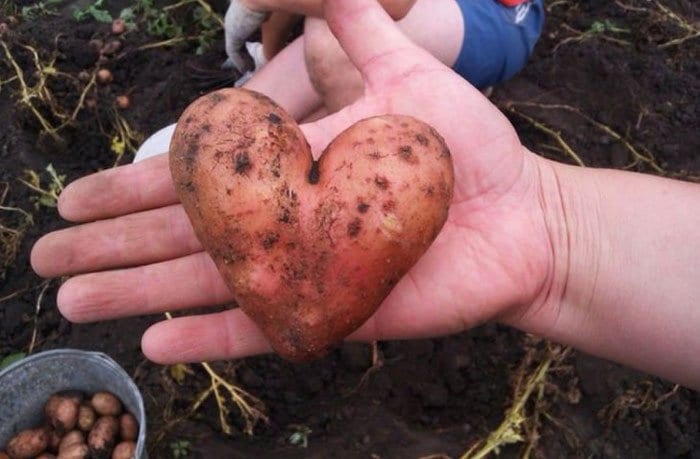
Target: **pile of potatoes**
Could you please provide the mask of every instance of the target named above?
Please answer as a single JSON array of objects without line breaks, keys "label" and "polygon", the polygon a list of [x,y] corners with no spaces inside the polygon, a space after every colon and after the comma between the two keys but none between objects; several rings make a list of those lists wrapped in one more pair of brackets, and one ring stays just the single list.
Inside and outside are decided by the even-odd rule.
[{"label": "pile of potatoes", "polygon": [[45,422],[43,426],[18,432],[5,446],[5,452],[0,451],[0,459],[49,459],[53,458],[64,459],[129,459],[134,457],[139,427],[135,417],[123,409],[122,401],[110,392],[97,392],[90,396],[78,391],[64,391],[51,396],[44,406]]}]

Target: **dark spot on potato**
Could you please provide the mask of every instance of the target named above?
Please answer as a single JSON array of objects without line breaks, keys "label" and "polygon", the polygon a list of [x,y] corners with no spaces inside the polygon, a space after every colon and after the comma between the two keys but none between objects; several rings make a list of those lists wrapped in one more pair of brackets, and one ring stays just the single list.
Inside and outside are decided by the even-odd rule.
[{"label": "dark spot on potato", "polygon": [[193,182],[191,181],[187,181],[187,182],[183,184],[183,188],[188,192],[192,193],[195,192],[195,187]]},{"label": "dark spot on potato", "polygon": [[212,102],[213,105],[216,105],[222,101],[225,100],[225,96],[219,92],[213,92],[208,95],[208,100]]},{"label": "dark spot on potato", "polygon": [[406,145],[399,147],[399,153],[402,158],[409,161],[412,159],[413,152],[411,147],[407,145]]},{"label": "dark spot on potato", "polygon": [[357,236],[359,233],[362,227],[362,223],[360,219],[359,218],[355,218],[348,224],[347,228],[347,232],[348,236],[353,237]]},{"label": "dark spot on potato", "polygon": [[443,144],[442,150],[441,152],[441,156],[446,157],[450,157],[451,155],[449,148],[448,149],[447,145]]},{"label": "dark spot on potato", "polygon": [[283,208],[278,220],[279,221],[283,223],[289,223],[290,221],[290,213],[289,209],[285,208]]},{"label": "dark spot on potato", "polygon": [[389,201],[385,201],[382,205],[382,210],[387,213],[390,212],[395,209],[396,205],[395,201],[391,200],[387,200]]},{"label": "dark spot on potato", "polygon": [[308,182],[311,184],[317,184],[319,180],[319,165],[318,161],[313,161],[313,162],[309,171],[308,178]]},{"label": "dark spot on potato", "polygon": [[377,187],[383,190],[387,190],[388,189],[390,184],[387,178],[383,176],[377,175],[376,175],[374,179],[374,182]]},{"label": "dark spot on potato", "polygon": [[191,173],[196,161],[198,153],[199,147],[198,137],[188,142],[185,149],[183,157],[184,162],[186,167],[189,171]]},{"label": "dark spot on potato", "polygon": [[244,174],[252,168],[252,164],[249,157],[247,152],[238,153],[235,157],[235,167],[236,173],[240,174]]},{"label": "dark spot on potato", "polygon": [[306,278],[306,267],[303,262],[301,263],[283,263],[283,269],[285,273],[285,277],[289,280],[294,281],[298,281],[302,280]]},{"label": "dark spot on potato", "polygon": [[428,138],[426,137],[422,134],[418,134],[416,135],[416,139],[421,145],[426,146],[428,146],[429,142]]},{"label": "dark spot on potato", "polygon": [[201,128],[203,131],[209,133],[211,130],[211,125],[207,123],[208,124],[203,124]]},{"label": "dark spot on potato", "polygon": [[279,234],[275,232],[271,232],[267,234],[266,234],[262,242],[263,247],[267,250],[271,249],[279,240],[280,238]]},{"label": "dark spot on potato", "polygon": [[273,113],[269,113],[268,118],[269,121],[274,124],[280,124],[282,120],[277,114]]},{"label": "dark spot on potato", "polygon": [[372,129],[369,129],[369,133],[372,134],[374,134],[378,131],[374,128],[370,128]]},{"label": "dark spot on potato", "polygon": [[271,171],[274,177],[280,178],[280,169],[281,165],[280,161],[280,154],[278,153],[273,159],[271,165]]},{"label": "dark spot on potato", "polygon": [[434,187],[433,185],[429,185],[426,189],[425,194],[428,196],[433,196],[435,192]]},{"label": "dark spot on potato", "polygon": [[375,140],[372,138],[370,137],[365,140],[368,145],[373,145],[375,144]]},{"label": "dark spot on potato", "polygon": [[406,128],[408,127],[408,123],[406,122],[401,122],[400,125],[401,127]]},{"label": "dark spot on potato", "polygon": [[214,158],[218,161],[220,160],[223,155],[223,152],[221,151],[216,151],[214,155]]},{"label": "dark spot on potato", "polygon": [[360,202],[357,206],[357,210],[361,213],[366,213],[368,210],[370,206],[370,205],[364,202]]},{"label": "dark spot on potato", "polygon": [[303,353],[305,349],[304,348],[304,340],[299,331],[294,328],[288,328],[283,332],[282,341],[285,346],[291,348],[293,353]]},{"label": "dark spot on potato", "polygon": [[229,196],[231,196],[232,192],[233,191],[229,188],[226,188],[226,194]]},{"label": "dark spot on potato", "polygon": [[375,150],[368,155],[371,159],[376,160],[382,159],[381,158],[381,154],[380,152]]}]

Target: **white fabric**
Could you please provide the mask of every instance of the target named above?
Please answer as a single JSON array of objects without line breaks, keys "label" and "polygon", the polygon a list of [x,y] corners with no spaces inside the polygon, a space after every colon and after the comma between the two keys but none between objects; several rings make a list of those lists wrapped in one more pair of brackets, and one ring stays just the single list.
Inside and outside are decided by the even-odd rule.
[{"label": "white fabric", "polygon": [[267,16],[267,12],[259,12],[251,10],[243,4],[242,0],[232,0],[227,10],[224,21],[225,43],[225,47],[228,58],[222,67],[227,68],[236,68],[239,72],[244,73],[247,69],[246,62],[241,52],[246,39],[258,29]]},{"label": "white fabric", "polygon": [[151,157],[169,152],[170,143],[176,126],[176,124],[172,124],[161,129],[152,135],[141,145],[137,151],[133,162],[135,163]]},{"label": "white fabric", "polygon": [[267,61],[264,55],[263,47],[262,43],[258,42],[246,42],[246,49],[253,59],[255,66],[254,70],[250,71],[251,70],[247,71],[235,82],[234,87],[240,87],[244,85],[255,73],[267,63]]}]

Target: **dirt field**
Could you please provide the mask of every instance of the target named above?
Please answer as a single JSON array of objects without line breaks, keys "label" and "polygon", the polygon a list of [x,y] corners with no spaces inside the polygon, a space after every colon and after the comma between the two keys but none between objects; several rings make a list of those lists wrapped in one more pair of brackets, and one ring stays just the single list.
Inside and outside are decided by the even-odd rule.
[{"label": "dirt field", "polygon": [[[175,121],[185,106],[201,94],[202,69],[214,76],[224,54],[219,23],[194,0],[182,2],[161,21],[150,2],[109,1],[112,16],[133,5],[136,28],[117,38],[108,22],[98,22],[100,2],[0,0],[0,29],[0,270],[0,356],[66,347],[105,351],[122,364],[140,387],[147,405],[150,457],[408,458],[461,456],[473,447],[468,458],[499,449],[503,457],[700,458],[700,394],[595,358],[545,343],[503,326],[489,325],[445,339],[378,343],[382,365],[371,371],[372,347],[364,344],[347,344],[321,361],[295,366],[270,355],[211,365],[217,374],[260,399],[268,420],[259,419],[249,436],[241,413],[229,399],[223,417],[233,434],[224,434],[209,375],[203,366],[161,367],[146,361],[138,346],[142,331],[161,316],[77,326],[62,320],[54,304],[60,279],[44,281],[32,273],[27,260],[32,243],[42,234],[65,225],[52,206],[62,184],[100,169],[131,161],[133,146],[160,127]],[[700,3],[689,0],[561,1],[549,1],[546,29],[529,65],[518,77],[495,89],[492,100],[510,117],[527,146],[548,157],[575,164],[626,169],[697,181],[700,176]],[[110,68],[114,81],[104,85],[93,81],[96,68]],[[99,11],[78,23],[73,14],[74,5]],[[128,94],[131,106],[118,109],[116,97]],[[221,15],[224,1],[211,4]],[[207,395],[195,410],[193,405],[202,394]]]}]

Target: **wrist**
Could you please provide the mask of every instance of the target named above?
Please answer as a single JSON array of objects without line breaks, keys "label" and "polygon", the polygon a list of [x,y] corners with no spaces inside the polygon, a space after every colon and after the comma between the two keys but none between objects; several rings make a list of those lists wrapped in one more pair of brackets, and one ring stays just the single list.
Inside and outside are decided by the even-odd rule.
[{"label": "wrist", "polygon": [[508,320],[510,324],[525,331],[554,339],[562,338],[562,333],[571,334],[584,322],[594,299],[602,261],[603,246],[607,246],[602,229],[600,206],[601,202],[596,182],[588,179],[584,169],[552,161],[532,154],[539,173],[539,198],[543,221],[549,241],[550,261],[542,279],[540,291],[533,300],[519,315]]}]

